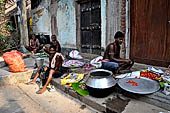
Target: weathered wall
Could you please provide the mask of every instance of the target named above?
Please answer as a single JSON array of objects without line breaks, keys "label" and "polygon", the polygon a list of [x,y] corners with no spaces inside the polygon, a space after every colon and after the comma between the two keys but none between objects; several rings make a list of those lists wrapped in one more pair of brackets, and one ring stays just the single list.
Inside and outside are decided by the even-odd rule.
[{"label": "weathered wall", "polygon": [[107,13],[106,11],[107,17],[107,28],[106,39],[107,37],[106,41],[106,45],[107,44],[111,42],[114,41],[114,34],[119,30],[121,30],[121,0],[106,0],[107,2]]},{"label": "weathered wall", "polygon": [[107,12],[106,5],[106,0],[101,0],[101,47],[104,48],[106,47],[106,32],[107,34],[106,27],[106,10]]},{"label": "weathered wall", "polygon": [[58,35],[58,39],[60,42],[62,47],[67,48],[76,48],[76,18],[75,7],[75,3],[74,1],[76,0],[62,0],[57,3],[58,7],[57,12],[57,23]]},{"label": "weathered wall", "polygon": [[48,0],[43,0],[37,8],[32,10],[33,28],[33,33],[37,34],[40,33],[51,35],[54,34],[56,35],[62,47],[67,48],[76,48],[76,22],[75,5],[74,0],[60,0],[53,2],[53,4]]},{"label": "weathered wall", "polygon": [[32,20],[33,28],[32,26],[33,32],[33,33],[37,34],[41,33],[50,35],[48,34],[50,34],[50,25],[51,27],[50,23],[50,19],[49,6],[50,3],[49,0],[43,0],[37,8],[32,10]]},{"label": "weathered wall", "polygon": [[[40,5],[36,10],[33,10],[35,18],[36,17],[41,17],[39,18],[38,18],[38,22],[35,24],[40,27],[36,28],[38,27],[35,26],[33,30],[36,32],[46,32],[50,35],[52,34],[56,34],[59,41],[63,49],[64,48],[72,48],[76,49],[76,45],[79,45],[79,43],[76,43],[76,42],[79,37],[78,36],[76,40],[76,13],[75,0],[58,0],[53,3],[54,4],[47,3],[50,1],[46,0],[45,0],[45,4],[43,1]],[[101,47],[104,48],[105,48],[107,44],[113,41],[114,41],[114,35],[117,31],[121,30],[121,16],[122,0],[101,0]],[[36,12],[43,8],[45,9],[41,12],[38,12],[39,13],[41,14],[39,16]],[[52,18],[57,22],[52,22]]]},{"label": "weathered wall", "polygon": [[50,5],[49,12],[50,10],[50,17],[51,15],[50,19],[50,23],[51,25],[50,30],[51,30],[50,34],[55,34],[58,38],[58,34],[57,21],[57,8],[58,10],[57,2],[54,2],[54,3]]},{"label": "weathered wall", "polygon": [[122,44],[121,51],[121,57],[125,58],[126,56],[127,58],[126,49],[127,51],[126,47],[128,46],[129,42],[126,41],[128,41],[127,36],[128,35],[126,27],[129,27],[125,25],[127,24],[126,18],[127,14],[125,13],[127,13],[125,9],[126,7],[126,0],[106,0],[107,2],[107,24],[106,41],[106,45],[114,41],[114,36],[117,31],[121,31],[125,33],[125,43]]}]

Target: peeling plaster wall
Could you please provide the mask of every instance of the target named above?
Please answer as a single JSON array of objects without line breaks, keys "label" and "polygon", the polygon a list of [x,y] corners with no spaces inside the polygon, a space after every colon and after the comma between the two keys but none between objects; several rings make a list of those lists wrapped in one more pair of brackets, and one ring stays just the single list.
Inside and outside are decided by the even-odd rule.
[{"label": "peeling plaster wall", "polygon": [[49,5],[49,0],[43,0],[37,8],[32,10],[32,20],[33,28],[32,26],[33,32],[33,33],[37,34],[42,33],[48,35],[50,34],[50,20]]},{"label": "peeling plaster wall", "polygon": [[[122,13],[121,15],[122,7],[122,0],[106,0],[107,2],[107,17],[106,22],[107,20],[107,25],[106,29],[107,27],[106,38],[106,45],[107,45],[112,42],[114,41],[114,36],[117,31],[121,31],[121,21]],[[124,52],[122,50],[124,49],[122,45],[121,50],[120,56],[123,57],[121,58],[125,57]]]},{"label": "peeling plaster wall", "polygon": [[[58,9],[57,2],[56,2],[52,4],[51,4],[49,9],[50,13],[50,17],[51,15],[50,20],[50,26],[51,24],[50,30],[51,31],[50,34],[51,35],[55,34],[58,38],[58,33],[57,22],[56,25],[52,25],[55,23],[52,23],[52,18],[55,18],[56,20],[54,21],[57,21],[57,9]],[[56,26],[56,28],[53,27]]]},{"label": "peeling plaster wall", "polygon": [[60,42],[62,47],[67,48],[76,48],[76,20],[75,5],[74,1],[76,0],[62,0],[60,1],[59,1],[57,5],[58,5],[57,8],[58,6],[57,13],[57,21],[58,35],[58,39]]},{"label": "peeling plaster wall", "polygon": [[110,43],[110,42],[114,41],[114,35],[117,31],[121,30],[121,5],[122,1],[120,0],[107,0],[107,31],[106,36],[107,34],[106,38],[107,36],[106,44]]},{"label": "peeling plaster wall", "polygon": [[106,44],[106,31],[107,33],[106,28],[106,0],[101,0],[101,47],[105,48]]},{"label": "peeling plaster wall", "polygon": [[[55,33],[63,49],[64,48],[72,48],[76,49],[76,17],[75,0],[58,0],[52,4],[51,5],[49,0],[44,0],[39,6],[37,9],[32,10],[33,13],[31,14],[35,14],[33,16],[37,17],[39,16],[35,13],[39,10],[43,8],[45,9],[43,10],[45,11],[41,12],[39,20],[33,27],[33,31],[37,33],[46,33],[50,35],[52,34],[51,23],[51,17],[56,17],[56,30],[53,30],[57,33]],[[116,31],[121,30],[121,5],[122,1],[120,0],[101,0],[101,47],[105,48],[107,44],[115,40],[113,38]],[[33,21],[35,22],[34,18]]]}]

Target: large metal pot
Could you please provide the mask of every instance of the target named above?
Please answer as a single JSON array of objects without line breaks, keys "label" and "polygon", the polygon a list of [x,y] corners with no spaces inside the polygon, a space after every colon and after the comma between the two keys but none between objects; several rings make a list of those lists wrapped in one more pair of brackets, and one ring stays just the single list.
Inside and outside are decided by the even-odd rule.
[{"label": "large metal pot", "polygon": [[88,74],[88,78],[86,82],[86,85],[93,88],[103,89],[112,87],[116,84],[116,80],[112,77],[112,72],[107,70],[101,69],[97,69],[90,71]]},{"label": "large metal pot", "polygon": [[103,97],[109,95],[112,91],[113,93],[113,86],[115,86],[116,82],[116,81],[112,76],[112,72],[107,70],[101,69],[96,69],[94,70],[93,70],[88,73],[88,77],[86,81],[86,85],[89,92],[89,94],[91,94],[93,96],[99,97]]}]

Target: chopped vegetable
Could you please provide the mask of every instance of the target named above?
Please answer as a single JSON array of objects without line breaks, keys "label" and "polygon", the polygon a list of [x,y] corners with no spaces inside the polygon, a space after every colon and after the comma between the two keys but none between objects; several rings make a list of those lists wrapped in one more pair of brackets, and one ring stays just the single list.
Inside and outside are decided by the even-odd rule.
[{"label": "chopped vegetable", "polygon": [[132,86],[138,86],[138,83],[134,82],[136,81],[130,80],[125,83],[128,83],[132,84]]},{"label": "chopped vegetable", "polygon": [[[154,80],[157,78],[159,78],[160,76],[154,73],[147,71],[145,72],[141,72],[140,75],[142,77],[144,77]],[[160,79],[161,79],[162,78],[160,78]]]},{"label": "chopped vegetable", "polygon": [[41,54],[37,54],[38,58],[41,58],[48,57],[48,54],[46,53],[39,53]]}]

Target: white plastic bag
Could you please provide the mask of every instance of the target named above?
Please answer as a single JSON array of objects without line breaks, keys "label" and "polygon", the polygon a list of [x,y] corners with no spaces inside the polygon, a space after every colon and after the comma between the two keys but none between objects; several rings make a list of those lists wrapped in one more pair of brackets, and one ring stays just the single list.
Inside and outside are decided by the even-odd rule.
[{"label": "white plastic bag", "polygon": [[72,50],[69,54],[70,57],[76,59],[82,59],[83,58],[77,50]]},{"label": "white plastic bag", "polygon": [[93,59],[93,60],[90,61],[90,65],[91,64],[97,68],[100,68],[102,65],[103,56],[98,56],[98,57]]}]

